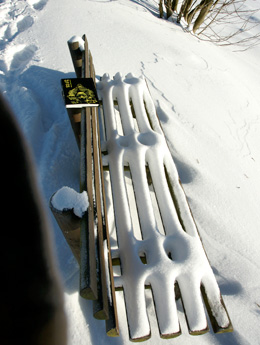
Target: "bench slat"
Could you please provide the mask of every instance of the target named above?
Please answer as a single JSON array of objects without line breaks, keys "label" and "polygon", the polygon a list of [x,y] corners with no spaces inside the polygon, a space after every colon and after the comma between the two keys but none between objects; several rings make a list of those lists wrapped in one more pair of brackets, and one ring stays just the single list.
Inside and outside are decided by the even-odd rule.
[{"label": "bench slat", "polygon": [[97,131],[97,116],[96,109],[91,108],[91,113],[92,121],[93,147],[93,155],[94,177],[95,199],[95,211],[97,219],[97,228],[98,244],[97,248],[99,260],[99,265],[97,274],[98,276],[98,303],[94,303],[94,316],[99,319],[108,319],[109,315],[108,306],[108,298],[107,293],[105,260],[103,244],[104,240],[103,229],[102,206],[101,201],[100,168],[98,148]]},{"label": "bench slat", "polygon": [[81,234],[80,255],[81,259],[80,264],[80,293],[82,297],[95,300],[98,298],[97,283],[96,273],[97,269],[96,264],[96,234],[94,220],[94,203],[92,187],[92,141],[91,126],[90,109],[82,108],[81,119],[81,147],[80,182],[80,191],[87,191],[89,202],[89,206],[87,211],[83,217],[81,223],[81,227],[80,236]]},{"label": "bench slat", "polygon": [[[94,107],[95,111],[95,116],[97,137],[98,149],[97,155],[98,155],[97,165],[99,169],[100,185],[101,201],[101,211],[103,230],[103,242],[105,246],[105,260],[107,265],[106,268],[106,272],[108,295],[108,318],[106,321],[106,331],[109,336],[119,336],[119,327],[117,309],[114,281],[112,262],[111,249],[109,233],[109,229],[107,217],[106,199],[105,192],[104,179],[103,170],[101,150],[101,146],[99,133],[100,133],[98,113]],[[94,68],[93,71],[94,74]]]}]

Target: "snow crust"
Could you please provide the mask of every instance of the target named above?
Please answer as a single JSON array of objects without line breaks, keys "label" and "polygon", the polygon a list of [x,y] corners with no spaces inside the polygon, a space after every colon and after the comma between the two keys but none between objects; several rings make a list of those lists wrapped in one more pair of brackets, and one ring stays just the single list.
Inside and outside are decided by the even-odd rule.
[{"label": "snow crust", "polygon": [[83,215],[87,210],[89,205],[87,192],[85,191],[84,191],[80,193],[69,187],[65,186],[64,186],[55,193],[51,199],[52,205],[55,209],[62,211],[69,210],[73,210],[74,214],[79,217],[81,218]]}]

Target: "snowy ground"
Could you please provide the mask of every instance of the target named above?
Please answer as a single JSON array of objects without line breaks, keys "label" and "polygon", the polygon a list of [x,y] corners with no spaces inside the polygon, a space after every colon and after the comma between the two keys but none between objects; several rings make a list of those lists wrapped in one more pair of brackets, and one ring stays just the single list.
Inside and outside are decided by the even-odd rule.
[{"label": "snowy ground", "polygon": [[[158,18],[157,3],[152,0],[142,1],[120,0],[116,1],[64,0],[5,0],[0,2],[0,87],[10,101],[34,154],[43,195],[47,205],[52,194],[64,185],[78,189],[79,163],[79,154],[66,113],[60,91],[60,79],[74,74],[66,42],[72,36],[86,34],[93,55],[97,76],[107,72],[113,75],[119,71],[124,75],[130,72],[146,78],[190,205],[235,330],[232,334],[215,335],[211,332],[203,336],[195,337],[188,335],[183,314],[179,312],[183,335],[170,341],[159,339],[155,318],[151,315],[152,337],[146,344],[259,344],[260,298],[260,270],[259,237],[260,219],[259,206],[260,184],[259,180],[260,168],[259,146],[260,142],[260,72],[260,47],[241,53],[231,51],[235,47],[221,48],[202,41],[184,32],[181,26]],[[93,319],[91,304],[78,298],[78,267],[55,222],[51,215],[56,253],[64,283],[66,306],[69,322],[69,344],[129,344],[123,311],[122,296],[119,295],[119,313],[122,320],[121,338],[107,339],[102,323]],[[152,315],[151,297],[147,295],[148,305]],[[256,6],[258,0],[248,0],[249,5]]]}]

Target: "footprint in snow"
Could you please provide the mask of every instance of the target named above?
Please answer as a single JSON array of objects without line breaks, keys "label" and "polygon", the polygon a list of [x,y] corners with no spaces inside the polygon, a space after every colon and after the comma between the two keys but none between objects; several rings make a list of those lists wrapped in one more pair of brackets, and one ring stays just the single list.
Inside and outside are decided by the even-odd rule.
[{"label": "footprint in snow", "polygon": [[34,18],[31,16],[29,15],[24,17],[22,16],[19,17],[23,17],[16,22],[12,22],[8,24],[4,33],[4,40],[10,42],[20,33],[26,30],[33,25],[34,21]]},{"label": "footprint in snow", "polygon": [[2,89],[6,89],[9,82],[23,70],[24,70],[32,59],[37,49],[36,45],[28,45],[28,46],[16,44],[16,38],[22,33],[29,29],[33,25],[35,20],[37,17],[36,13],[44,8],[48,1],[49,0],[10,0],[2,1],[0,0],[0,72]]},{"label": "footprint in snow", "polygon": [[[48,0],[33,0],[21,1],[15,0],[17,1],[5,1],[7,2],[0,1],[0,22],[3,24],[0,24],[0,40],[5,41],[10,41],[14,39],[19,33],[24,31],[31,27],[34,22],[34,17],[35,10],[38,11],[43,9],[47,3]],[[3,47],[3,41],[2,44]]]},{"label": "footprint in snow", "polygon": [[13,55],[9,65],[9,72],[19,72],[25,68],[28,63],[33,57],[37,49],[38,48],[34,45],[24,46],[25,45],[21,45],[17,47],[16,46],[16,51]]},{"label": "footprint in snow", "polygon": [[42,10],[45,6],[46,5],[48,0],[28,0],[28,3],[36,10]]},{"label": "footprint in snow", "polygon": [[17,26],[18,32],[22,32],[26,30],[32,26],[34,22],[34,20],[32,16],[28,15],[29,16],[26,16],[19,21],[17,22]]}]

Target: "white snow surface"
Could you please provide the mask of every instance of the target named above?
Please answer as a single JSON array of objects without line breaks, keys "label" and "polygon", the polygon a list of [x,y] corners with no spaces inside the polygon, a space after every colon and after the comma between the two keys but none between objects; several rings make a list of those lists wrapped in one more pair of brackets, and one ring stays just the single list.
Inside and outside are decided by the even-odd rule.
[{"label": "white snow surface", "polygon": [[[0,87],[11,104],[21,127],[32,149],[44,200],[48,205],[51,195],[65,185],[79,191],[79,152],[70,125],[61,95],[60,79],[75,76],[66,41],[74,36],[87,35],[97,75],[122,73],[125,77],[129,72],[146,78],[163,129],[205,248],[234,327],[234,333],[216,335],[212,332],[196,337],[189,336],[181,306],[177,303],[177,310],[183,335],[169,341],[160,338],[150,292],[145,291],[152,336],[146,344],[228,344],[258,345],[260,336],[259,326],[260,318],[260,239],[259,235],[260,221],[259,203],[260,187],[260,78],[260,47],[238,53],[235,47],[220,47],[204,42],[184,31],[182,27],[171,21],[159,19],[157,2],[152,0],[121,0],[115,1],[95,0],[15,0],[5,0],[0,3]],[[50,218],[58,263],[63,280],[67,314],[69,323],[69,345],[102,344],[130,344],[128,334],[122,293],[117,294],[121,337],[113,339],[106,337],[104,323],[93,319],[91,302],[83,300],[78,295],[79,270],[75,260],[50,212]],[[248,6],[255,8],[260,1],[248,0]]]}]

